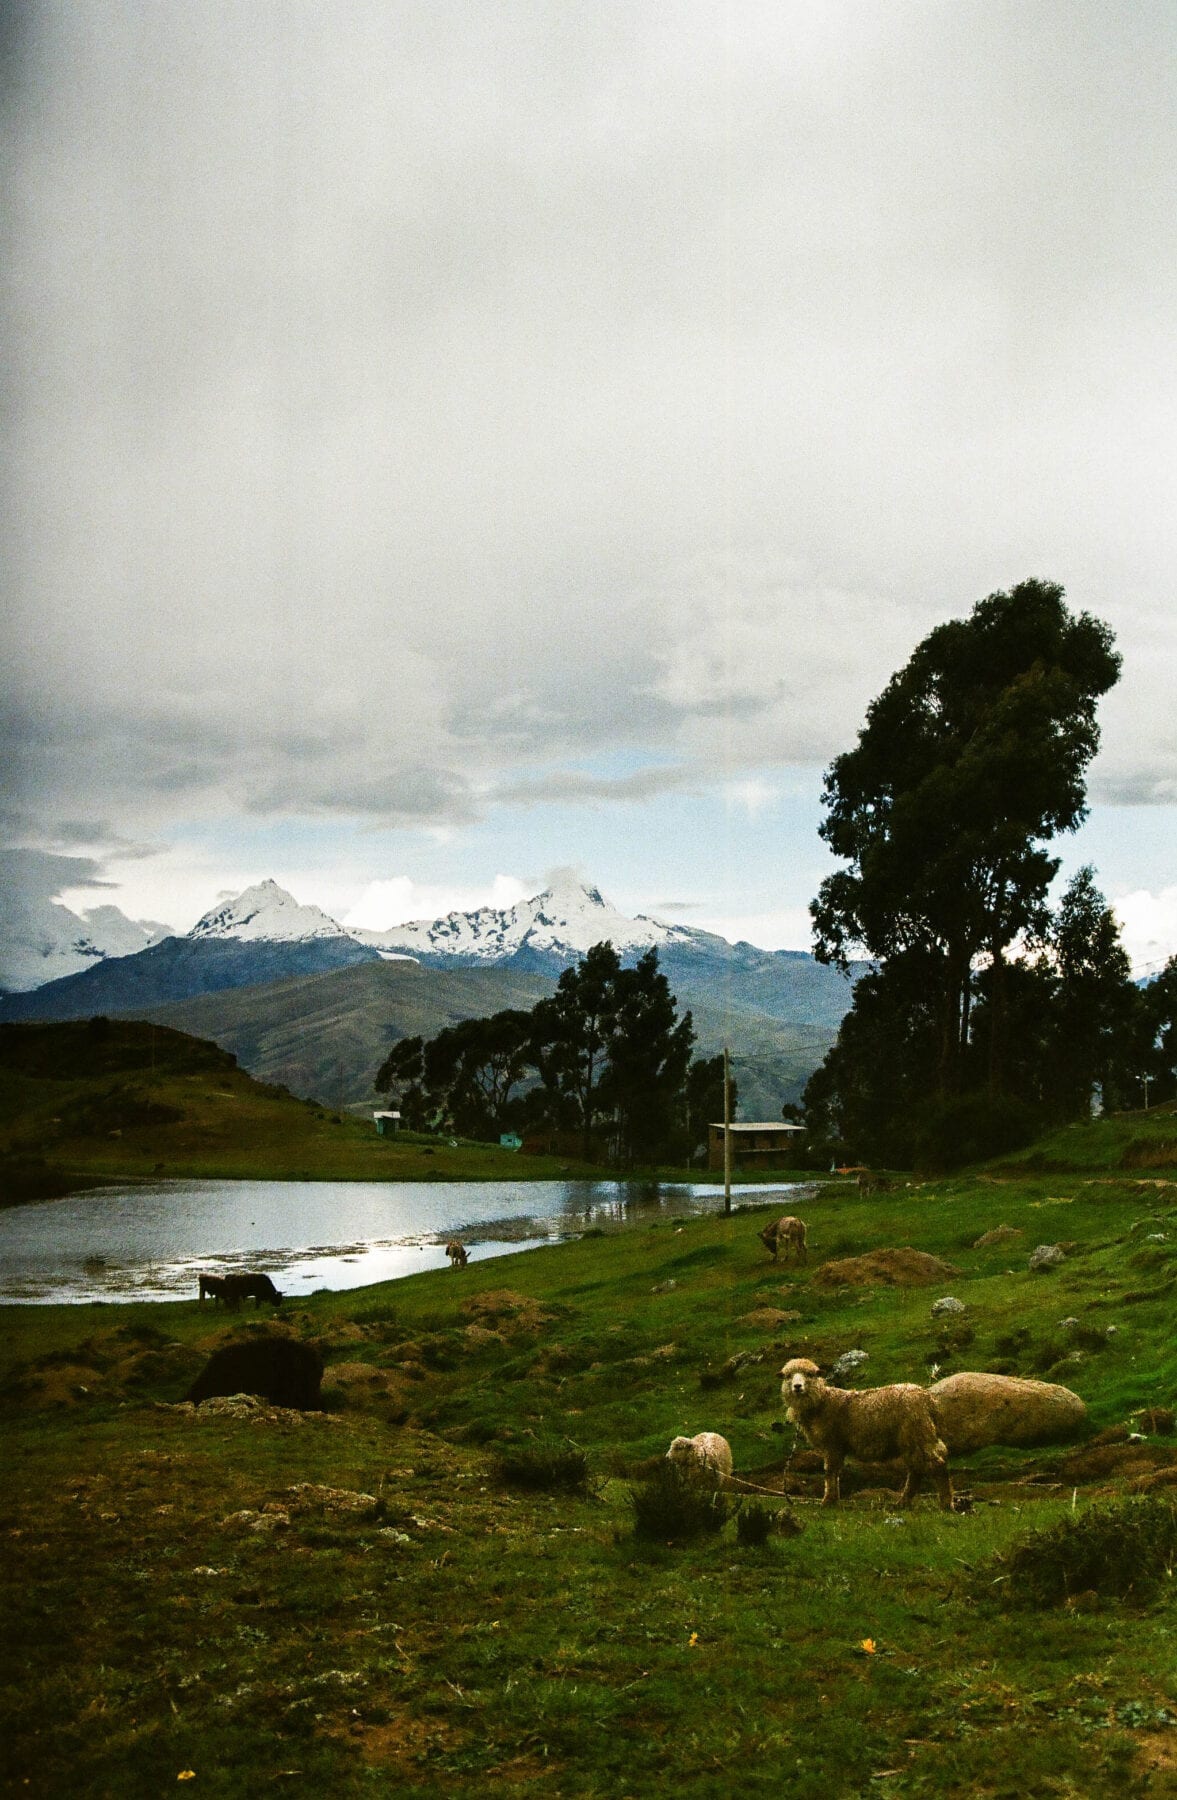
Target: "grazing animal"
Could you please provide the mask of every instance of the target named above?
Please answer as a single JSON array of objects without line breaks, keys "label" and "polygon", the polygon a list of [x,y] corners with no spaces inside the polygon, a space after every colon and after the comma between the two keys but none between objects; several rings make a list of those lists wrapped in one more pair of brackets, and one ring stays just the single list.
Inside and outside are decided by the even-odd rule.
[{"label": "grazing animal", "polygon": [[717,1433],[704,1431],[691,1438],[679,1436],[672,1441],[667,1453],[667,1459],[692,1477],[707,1480],[717,1485],[732,1474],[733,1460],[730,1446],[726,1439]]},{"label": "grazing animal", "polygon": [[1066,1387],[1056,1384],[983,1372],[962,1371],[933,1384],[928,1390],[939,1431],[951,1455],[963,1454],[993,1444],[1020,1446],[1064,1441],[1076,1435],[1087,1415],[1084,1400]]},{"label": "grazing animal", "polygon": [[847,1456],[870,1462],[900,1460],[907,1473],[900,1504],[911,1505],[925,1474],[935,1482],[943,1510],[952,1510],[953,1501],[947,1448],[940,1435],[929,1391],[914,1384],[898,1384],[855,1392],[827,1386],[817,1365],[808,1359],[793,1358],[779,1371],[790,1417],[800,1428],[811,1445],[823,1455],[825,1478],[822,1506],[836,1506],[840,1497],[840,1474]]},{"label": "grazing animal", "polygon": [[450,1260],[451,1268],[455,1269],[466,1267],[468,1262],[468,1252],[462,1243],[457,1240],[452,1240],[445,1246],[445,1253]]},{"label": "grazing animal", "polygon": [[857,1176],[857,1184],[860,1194],[865,1197],[878,1192],[890,1192],[893,1185],[887,1176],[869,1171],[864,1171]]},{"label": "grazing animal", "polygon": [[259,1396],[278,1406],[305,1410],[319,1408],[323,1361],[321,1353],[313,1346],[288,1337],[274,1335],[228,1344],[214,1352],[184,1398],[195,1404],[210,1398],[245,1393]]},{"label": "grazing animal", "polygon": [[276,1306],[281,1305],[283,1297],[267,1274],[255,1272],[224,1277],[228,1298],[237,1307],[242,1299],[252,1298],[257,1306],[264,1300]]},{"label": "grazing animal", "polygon": [[798,1264],[807,1263],[807,1235],[804,1220],[787,1214],[764,1228],[758,1235],[775,1260],[782,1249],[789,1253]]},{"label": "grazing animal", "polygon": [[200,1301],[209,1293],[215,1302],[222,1301],[229,1310],[238,1311],[243,1299],[252,1298],[258,1306],[264,1300],[276,1306],[281,1305],[283,1297],[267,1274],[254,1272],[221,1276],[200,1275]]}]

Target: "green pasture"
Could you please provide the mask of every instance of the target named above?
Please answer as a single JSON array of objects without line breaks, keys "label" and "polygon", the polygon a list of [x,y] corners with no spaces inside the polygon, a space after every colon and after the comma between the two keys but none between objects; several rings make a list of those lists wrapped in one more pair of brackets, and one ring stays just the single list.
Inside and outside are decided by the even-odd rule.
[{"label": "green pasture", "polygon": [[[1093,1128],[1086,1172],[964,1176],[861,1198],[852,1182],[829,1181],[802,1204],[811,1246],[806,1268],[774,1266],[755,1235],[777,1206],[595,1234],[576,1242],[298,1303],[281,1326],[321,1344],[327,1363],[322,1414],[193,1414],[174,1403],[215,1342],[272,1324],[184,1304],[7,1308],[0,1362],[0,1424],[6,1441],[4,1707],[8,1790],[52,1795],[254,1794],[279,1788],[317,1795],[794,1796],[1142,1796],[1172,1792],[1177,1771],[1177,1619],[1169,1576],[1122,1599],[1080,1591],[1062,1608],[1016,1605],[1005,1559],[1022,1538],[1140,1495],[1173,1496],[1177,1442],[1151,1410],[1177,1402],[1177,1168],[1111,1172],[1103,1123]],[[828,1362],[849,1348],[868,1352],[857,1385],[984,1367],[1066,1381],[1090,1408],[1085,1442],[1034,1450],[990,1449],[953,1469],[967,1511],[942,1515],[931,1496],[901,1515],[892,1471],[852,1469],[841,1510],[819,1509],[820,1473],[783,1418],[775,1371],[791,1353]],[[762,1502],[790,1525],[757,1548],[741,1543],[734,1517],[716,1534],[673,1546],[633,1536],[632,1488],[675,1434],[705,1429],[730,1438],[739,1475],[779,1496]],[[829,1261],[906,1244],[953,1265],[928,1287],[857,1286],[822,1274]],[[583,1448],[592,1474],[580,1493],[518,1487],[503,1480],[498,1453],[557,1441]],[[1061,1268],[1032,1276],[1027,1259],[1040,1242],[1065,1246]],[[951,1293],[966,1313],[933,1320],[931,1302]],[[977,1237],[1002,1225],[1023,1235],[975,1249]]]}]

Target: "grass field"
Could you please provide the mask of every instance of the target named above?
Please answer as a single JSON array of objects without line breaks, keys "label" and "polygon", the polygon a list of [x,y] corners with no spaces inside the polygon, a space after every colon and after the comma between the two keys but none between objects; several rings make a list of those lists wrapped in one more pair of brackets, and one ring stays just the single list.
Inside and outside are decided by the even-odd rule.
[{"label": "grass field", "polygon": [[[1120,1168],[1133,1143],[1163,1144],[1175,1121],[1162,1116],[1084,1126],[1068,1172],[977,1173],[864,1198],[832,1181],[806,1206],[811,1258],[803,1270],[772,1265],[755,1236],[764,1214],[674,1220],[344,1294],[321,1294],[279,1315],[280,1328],[319,1343],[327,1359],[323,1413],[287,1415],[263,1406],[173,1407],[215,1343],[276,1326],[187,1304],[7,1308],[0,1372],[5,1477],[5,1791],[51,1795],[243,1794],[653,1796],[1152,1796],[1177,1790],[1177,1610],[1166,1556],[1151,1586],[1145,1538],[1124,1598],[1088,1572],[1063,1606],[1021,1604],[1011,1553],[1060,1556],[1051,1529],[1098,1527],[1110,1505],[1114,1543],[1132,1545],[1140,1507],[1177,1499],[1177,1441],[1159,1409],[1177,1403],[1177,1158]],[[820,1510],[817,1461],[784,1423],[775,1371],[793,1353],[828,1362],[850,1348],[868,1353],[856,1386],[985,1367],[1066,1382],[1090,1409],[1084,1442],[1035,1450],[988,1449],[953,1470],[967,1510],[944,1515],[929,1497],[900,1514],[893,1471],[850,1468],[842,1509]],[[737,1516],[699,1539],[669,1543],[634,1536],[633,1489],[677,1432],[726,1434],[741,1477],[778,1495],[761,1503],[787,1524],[758,1545],[742,1541]],[[823,1272],[829,1261],[908,1244],[953,1265],[928,1286],[859,1285]],[[584,1452],[590,1477],[581,1491],[542,1485],[570,1444]],[[1045,1241],[1066,1247],[1061,1268],[1031,1276],[1028,1253]],[[506,1478],[503,1459],[531,1459],[536,1487]],[[934,1320],[931,1302],[951,1293],[966,1313]],[[977,1249],[976,1238],[1002,1225],[1019,1234]]]}]

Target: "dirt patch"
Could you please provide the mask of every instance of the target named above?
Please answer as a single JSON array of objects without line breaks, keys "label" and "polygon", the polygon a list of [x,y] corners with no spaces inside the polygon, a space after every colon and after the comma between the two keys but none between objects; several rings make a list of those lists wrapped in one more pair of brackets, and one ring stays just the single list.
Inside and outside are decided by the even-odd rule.
[{"label": "dirt patch", "polygon": [[989,1247],[1021,1239],[1025,1236],[1022,1228],[1015,1228],[1003,1224],[983,1234],[974,1241],[973,1248],[978,1249]]},{"label": "dirt patch", "polygon": [[381,1723],[358,1721],[343,1734],[357,1749],[364,1762],[375,1766],[399,1768],[419,1779],[422,1761],[431,1754],[453,1748],[459,1740],[457,1732],[444,1725],[406,1712]]},{"label": "dirt patch", "polygon": [[1120,1158],[1120,1166],[1125,1169],[1163,1167],[1177,1163],[1177,1139],[1158,1139],[1138,1138],[1130,1141]]},{"label": "dirt patch", "polygon": [[505,1341],[502,1332],[480,1323],[471,1323],[464,1328],[462,1335],[467,1346],[474,1352],[492,1345],[502,1345]]},{"label": "dirt patch", "polygon": [[555,1318],[555,1314],[533,1298],[509,1289],[500,1289],[473,1296],[463,1302],[461,1310],[472,1323],[492,1328],[505,1335],[536,1332]]},{"label": "dirt patch", "polygon": [[801,1316],[798,1312],[765,1306],[757,1308],[735,1320],[737,1325],[767,1331],[775,1331],[784,1325],[798,1321]]},{"label": "dirt patch", "polygon": [[1151,1470],[1137,1476],[1128,1483],[1129,1491],[1136,1493],[1144,1493],[1177,1487],[1177,1463]]},{"label": "dirt patch", "polygon": [[400,1417],[404,1416],[413,1390],[411,1375],[401,1369],[393,1371],[365,1362],[349,1362],[330,1365],[325,1373],[324,1389],[339,1394],[348,1409],[373,1412],[383,1416],[391,1412]]},{"label": "dirt patch", "polygon": [[872,1251],[861,1256],[824,1263],[815,1273],[814,1282],[827,1287],[885,1285],[903,1287],[930,1285],[960,1273],[957,1267],[941,1259],[906,1246]]},{"label": "dirt patch", "polygon": [[1106,1443],[1085,1445],[1059,1460],[1058,1471],[1063,1480],[1079,1483],[1106,1480],[1113,1477],[1120,1481],[1149,1475],[1156,1470],[1169,1469],[1177,1464],[1177,1450],[1151,1443]]}]

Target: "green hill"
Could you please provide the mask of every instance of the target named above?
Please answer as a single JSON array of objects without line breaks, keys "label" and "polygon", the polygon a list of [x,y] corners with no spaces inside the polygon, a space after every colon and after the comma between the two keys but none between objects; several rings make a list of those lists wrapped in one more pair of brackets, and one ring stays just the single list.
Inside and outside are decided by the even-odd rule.
[{"label": "green hill", "polygon": [[[202,995],[145,1010],[141,1016],[218,1042],[260,1079],[283,1084],[297,1094],[329,1100],[333,1106],[370,1104],[373,1078],[393,1041],[403,1036],[433,1036],[447,1025],[507,1008],[529,1009],[554,989],[555,977],[506,965],[437,968],[407,961],[383,961]],[[681,970],[674,975],[680,1010],[693,1009],[699,1055],[711,1055],[731,1043],[739,1086],[741,1115],[747,1119],[778,1117],[784,1100],[796,1099],[836,1035],[836,1027],[817,1020],[789,1021],[753,1005],[745,994],[728,995],[709,985],[694,990]]]},{"label": "green hill", "polygon": [[51,1196],[94,1181],[161,1176],[298,1179],[538,1178],[566,1168],[542,1157],[520,1158],[494,1147],[378,1137],[370,1118],[357,1118],[297,1099],[284,1089],[256,1081],[220,1046],[150,1022],[97,1019],[87,1022],[0,1024],[0,1197],[7,1202]]}]

